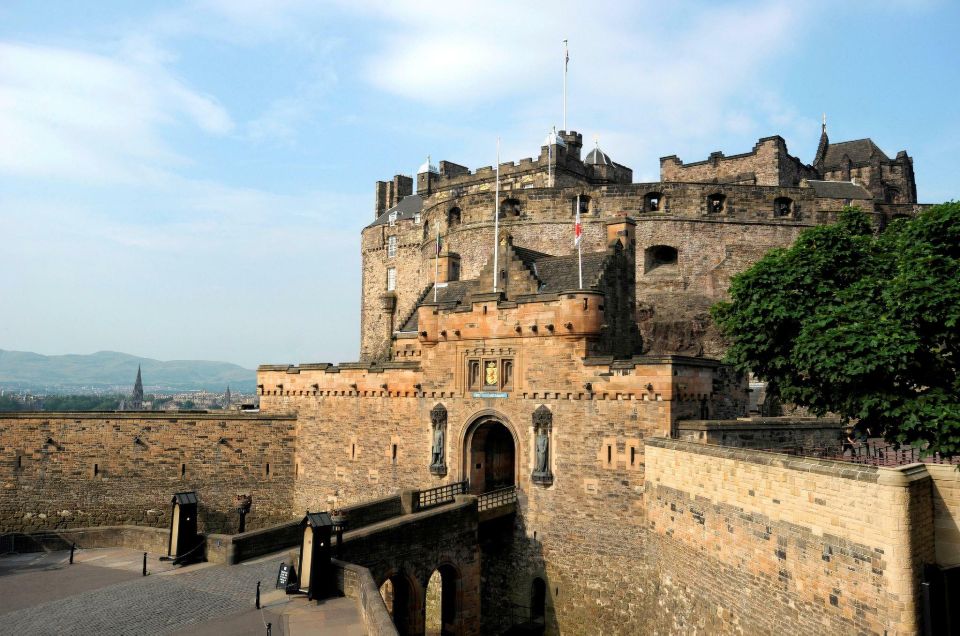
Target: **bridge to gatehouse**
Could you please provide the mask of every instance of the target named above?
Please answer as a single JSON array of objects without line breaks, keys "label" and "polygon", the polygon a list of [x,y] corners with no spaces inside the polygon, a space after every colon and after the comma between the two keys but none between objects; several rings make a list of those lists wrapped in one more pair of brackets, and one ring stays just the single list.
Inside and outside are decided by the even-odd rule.
[{"label": "bridge to gatehouse", "polygon": [[438,573],[440,582],[438,627],[441,634],[478,634],[480,626],[480,533],[497,526],[487,522],[516,513],[517,492],[515,486],[510,485],[477,495],[468,494],[471,486],[466,480],[422,491],[406,490],[399,495],[361,504],[345,509],[348,521],[340,545],[335,542],[334,552],[339,561],[366,569],[379,595],[370,611],[388,614],[398,634],[424,634],[427,624],[427,597],[431,579]]}]

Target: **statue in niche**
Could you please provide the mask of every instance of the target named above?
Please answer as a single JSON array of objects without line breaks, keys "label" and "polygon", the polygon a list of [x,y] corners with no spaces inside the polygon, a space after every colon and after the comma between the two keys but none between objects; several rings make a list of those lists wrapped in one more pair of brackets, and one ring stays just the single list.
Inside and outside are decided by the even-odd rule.
[{"label": "statue in niche", "polygon": [[535,464],[532,479],[535,483],[546,485],[552,484],[553,476],[550,467],[550,435],[552,428],[552,413],[547,407],[542,405],[536,409],[533,415],[533,425],[535,436],[534,446],[535,450]]},{"label": "statue in niche", "polygon": [[443,405],[438,404],[431,411],[432,437],[432,458],[430,469],[433,474],[440,475],[445,475],[447,471],[445,461],[445,432],[447,420],[447,411]]}]

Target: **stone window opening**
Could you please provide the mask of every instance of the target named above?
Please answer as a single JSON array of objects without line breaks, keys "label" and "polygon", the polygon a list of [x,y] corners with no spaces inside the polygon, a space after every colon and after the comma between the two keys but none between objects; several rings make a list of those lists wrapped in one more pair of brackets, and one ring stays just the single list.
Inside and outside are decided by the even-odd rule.
[{"label": "stone window opening", "polygon": [[502,201],[500,205],[500,218],[511,217],[519,217],[522,211],[521,206],[521,202],[515,198],[507,198]]},{"label": "stone window opening", "polygon": [[677,249],[671,246],[661,245],[657,245],[649,247],[645,251],[645,273],[651,273],[655,271],[661,274],[677,273],[678,268],[678,253]]},{"label": "stone window opening", "polygon": [[351,459],[355,459],[356,455],[356,447],[355,443],[351,445]]},{"label": "stone window opening", "polygon": [[269,462],[266,462],[264,468],[264,478],[269,479],[270,477],[270,466]]},{"label": "stone window opening", "polygon": [[181,478],[184,478],[186,474],[186,464],[182,462],[181,466],[180,473]]},{"label": "stone window opening", "polygon": [[650,192],[645,195],[644,200],[644,212],[658,212],[661,210],[663,199],[662,193],[656,192]]},{"label": "stone window opening", "polygon": [[468,387],[472,390],[480,390],[480,361],[476,359],[468,360]]},{"label": "stone window opening", "polygon": [[777,217],[786,217],[791,215],[793,211],[793,200],[787,197],[777,197],[774,202],[774,215]]},{"label": "stone window opening", "polygon": [[98,477],[99,475],[99,467],[98,463],[94,463],[93,468],[93,477]]},{"label": "stone window opening", "polygon": [[546,589],[545,581],[538,577],[533,580],[531,592],[530,618],[532,622],[539,625],[543,625],[545,621]]},{"label": "stone window opening", "polygon": [[397,212],[394,211],[389,214],[388,218],[389,226],[392,226],[391,227],[396,225],[397,216]]},{"label": "stone window opening", "polygon": [[462,213],[460,207],[454,206],[448,210],[447,217],[448,225],[451,226],[459,225],[462,221]]},{"label": "stone window opening", "polygon": [[710,214],[719,214],[724,212],[726,196],[720,193],[715,193],[707,196],[707,212]]},{"label": "stone window opening", "polygon": [[[452,260],[449,267],[449,272],[448,281],[458,281],[460,274],[460,265],[458,260]],[[486,309],[486,307],[483,308]]]},{"label": "stone window opening", "polygon": [[505,390],[512,388],[513,366],[513,361],[509,359],[505,359],[501,361],[501,388]]},{"label": "stone window opening", "polygon": [[612,464],[612,445],[607,445],[607,465]]},{"label": "stone window opening", "polygon": [[394,291],[396,288],[396,268],[387,268],[387,291]]},{"label": "stone window opening", "polygon": [[421,213],[417,212],[414,216],[414,220],[415,224],[419,225],[421,222]]},{"label": "stone window opening", "polygon": [[630,448],[630,464],[631,466],[635,466],[636,462],[636,447],[632,446]]},{"label": "stone window opening", "polygon": [[18,470],[22,469],[23,463],[23,458],[22,453],[18,452],[17,451],[15,458],[15,469]]},{"label": "stone window opening", "polygon": [[884,191],[884,202],[890,204],[895,204],[900,202],[900,192],[898,188],[892,187],[887,187]]},{"label": "stone window opening", "polygon": [[392,258],[396,257],[397,253],[397,235],[393,235],[388,237],[387,246],[387,254],[388,258]]},{"label": "stone window opening", "polygon": [[398,446],[395,442],[392,445],[392,463],[397,465]]},{"label": "stone window opening", "polygon": [[590,205],[590,196],[582,194],[581,195],[573,197],[571,204],[572,215],[575,216],[578,210],[577,207],[579,201],[579,212],[582,216],[589,213]]}]

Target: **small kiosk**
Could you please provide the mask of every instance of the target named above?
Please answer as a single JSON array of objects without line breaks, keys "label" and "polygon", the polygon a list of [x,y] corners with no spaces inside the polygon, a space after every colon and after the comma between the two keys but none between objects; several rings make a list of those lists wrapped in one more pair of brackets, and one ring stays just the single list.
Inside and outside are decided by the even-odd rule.
[{"label": "small kiosk", "polygon": [[174,494],[172,500],[172,509],[168,556],[179,559],[185,556],[198,545],[197,520],[198,498],[195,491]]},{"label": "small kiosk", "polygon": [[330,515],[325,512],[307,513],[301,524],[303,531],[299,560],[300,584],[300,592],[307,593],[308,599],[323,598],[327,596],[332,586],[331,545],[331,537],[333,525]]}]

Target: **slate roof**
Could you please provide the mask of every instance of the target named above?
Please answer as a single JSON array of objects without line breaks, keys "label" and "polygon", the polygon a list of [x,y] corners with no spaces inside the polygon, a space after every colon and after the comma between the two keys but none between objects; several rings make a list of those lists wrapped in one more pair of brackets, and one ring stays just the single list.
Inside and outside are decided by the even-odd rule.
[{"label": "slate roof", "polygon": [[413,194],[405,197],[395,206],[387,210],[383,213],[372,223],[368,227],[389,224],[389,217],[391,213],[397,212],[397,220],[410,219],[414,218],[414,215],[422,211],[423,201],[419,195]]},{"label": "slate roof", "polygon": [[[549,256],[536,260],[532,269],[535,275],[542,283],[539,293],[554,293],[577,289],[579,285],[578,266],[578,259],[576,254],[562,256]],[[582,254],[583,279],[585,288],[589,288],[597,284],[603,269],[604,262],[607,256],[606,252],[597,252]]]},{"label": "slate roof", "polygon": [[872,194],[862,186],[848,181],[832,181],[808,180],[808,184],[813,188],[817,198],[851,199],[864,199],[868,200],[873,198]]},{"label": "slate roof", "polygon": [[[577,255],[553,256],[516,246],[512,246],[513,250],[534,275],[541,284],[538,293],[555,293],[577,289],[579,285]],[[437,302],[443,304],[457,304],[464,303],[469,295],[478,291],[479,279],[448,282],[446,286],[438,288]],[[590,288],[597,284],[602,274],[607,255],[606,251],[582,254],[583,279],[585,288]],[[418,320],[417,311],[415,309],[400,331],[409,332],[418,331]],[[431,285],[420,304],[433,303],[433,290]]]},{"label": "slate roof", "polygon": [[875,153],[879,155],[882,161],[890,162],[889,158],[870,138],[829,144],[824,160],[823,168],[827,170],[840,168],[842,159],[844,155],[848,156],[853,164],[867,163]]}]

